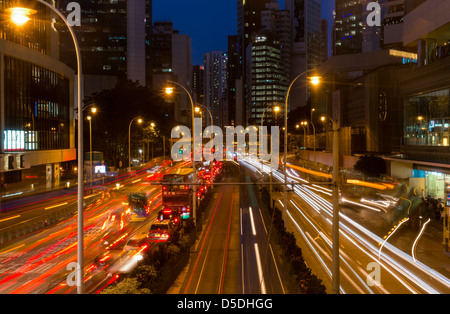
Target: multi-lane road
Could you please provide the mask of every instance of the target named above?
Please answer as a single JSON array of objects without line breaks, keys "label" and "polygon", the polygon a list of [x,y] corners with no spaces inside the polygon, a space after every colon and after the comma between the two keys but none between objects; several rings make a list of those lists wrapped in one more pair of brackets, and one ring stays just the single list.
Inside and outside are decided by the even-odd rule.
[{"label": "multi-lane road", "polygon": [[[353,209],[346,208],[345,204],[341,205],[340,222],[340,293],[361,294],[419,294],[423,293],[440,294],[450,293],[450,279],[389,243],[389,239],[377,235],[369,226],[379,224],[380,216],[374,213],[375,208],[359,203],[360,215]],[[299,173],[289,170],[288,182],[296,184],[289,193],[287,210],[285,210],[282,195],[275,195],[275,204],[285,213],[286,223],[289,229],[295,233],[298,243],[303,249],[308,265],[321,277],[330,292],[331,288],[332,242],[332,217],[331,190],[326,186],[314,185],[303,178]],[[270,168],[254,159],[246,158],[244,162],[261,176],[270,173]],[[277,171],[272,173],[277,182],[284,182],[284,176],[281,171]]]},{"label": "multi-lane road", "polygon": [[215,187],[214,195],[202,233],[192,252],[189,266],[183,277],[181,285],[174,293],[200,294],[281,294],[286,293],[278,261],[268,240],[268,232],[261,215],[258,187],[254,185],[237,185],[232,183],[241,182],[254,182],[254,174],[235,162],[226,164],[226,172],[225,179],[221,182],[230,184]]},{"label": "multi-lane road", "polygon": [[[221,185],[216,185],[203,219],[202,230],[192,248],[189,263],[177,281],[178,285],[169,292],[187,294],[282,294],[294,292],[286,265],[269,240],[270,229],[263,218],[261,198],[257,182],[267,177],[270,168],[253,159],[245,158],[235,162],[227,162],[224,167]],[[124,245],[131,237],[145,233],[161,205],[161,188],[150,183],[146,172],[115,184],[106,191],[100,191],[87,196],[93,203],[85,209],[85,251],[86,271],[85,284],[87,293],[97,293],[116,280],[118,274],[125,272],[135,266],[139,258],[135,251],[124,250]],[[450,282],[447,277],[397,248],[372,230],[368,220],[376,225],[378,216],[370,210],[359,215],[343,205],[340,215],[340,239],[341,293],[360,294],[450,293]],[[69,284],[73,269],[67,266],[76,261],[77,237],[77,216],[57,221],[58,222],[9,242],[0,248],[0,293],[75,293],[77,288]],[[327,186],[312,185],[294,171],[289,171],[289,181],[296,183],[289,195],[287,208],[285,210],[281,193],[274,193],[274,203],[285,213],[287,229],[294,233],[308,265],[323,281],[329,292],[331,284],[332,245],[331,238],[332,217],[331,192]],[[68,194],[17,205],[0,215],[0,228],[76,203],[76,196]],[[116,219],[123,210],[127,194],[139,191],[147,193],[152,201],[152,215],[146,222],[134,223],[119,226]],[[273,172],[274,181],[283,182],[283,175],[280,170]]]},{"label": "multi-lane road", "polygon": [[[85,285],[88,293],[95,293],[102,289],[106,284],[114,281],[119,273],[125,272],[137,262],[136,252],[128,252],[123,250],[124,244],[134,235],[148,231],[149,225],[156,216],[161,203],[161,188],[150,184],[148,173],[144,172],[138,175],[113,184],[108,191],[98,192],[86,197],[96,198],[96,202],[85,208],[84,233],[84,239],[86,270]],[[53,225],[19,238],[0,249],[0,293],[71,293],[76,292],[76,287],[70,284],[74,268],[70,268],[70,263],[76,262],[77,238],[77,215],[69,219],[64,219]],[[70,194],[35,202],[12,209],[0,216],[0,223],[15,223],[23,219],[28,219],[34,216],[38,216],[47,211],[70,205],[75,202],[74,196]],[[123,213],[128,194],[132,192],[143,192],[147,194],[152,203],[152,211],[148,221],[139,223],[127,222],[120,226],[120,218]]]}]

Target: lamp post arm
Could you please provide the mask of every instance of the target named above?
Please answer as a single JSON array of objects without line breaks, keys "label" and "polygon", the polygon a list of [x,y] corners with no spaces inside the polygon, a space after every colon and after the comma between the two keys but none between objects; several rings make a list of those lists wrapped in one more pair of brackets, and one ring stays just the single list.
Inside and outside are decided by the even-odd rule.
[{"label": "lamp post arm", "polygon": [[[193,184],[194,182],[193,192],[194,190],[193,197],[193,214],[194,224],[196,224],[196,220],[197,200],[197,185],[196,187],[197,179],[196,171],[195,158],[195,139],[194,141],[195,135],[195,108],[194,103],[192,97],[190,93],[182,84],[172,81],[167,81],[172,84],[176,85],[180,87],[185,91],[189,98],[190,99],[192,115],[192,138],[194,150],[192,165],[194,175]],[[210,122],[213,123],[213,121]]]}]

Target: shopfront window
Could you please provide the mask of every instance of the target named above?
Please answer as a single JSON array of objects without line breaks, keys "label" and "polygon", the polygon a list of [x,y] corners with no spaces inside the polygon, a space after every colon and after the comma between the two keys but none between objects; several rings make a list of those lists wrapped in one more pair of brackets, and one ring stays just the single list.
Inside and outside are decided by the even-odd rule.
[{"label": "shopfront window", "polygon": [[450,184],[450,175],[437,172],[426,172],[426,190],[427,196],[430,196],[431,198],[444,200],[446,197],[445,193],[445,188],[447,184]]},{"label": "shopfront window", "polygon": [[405,145],[431,146],[442,146],[446,147],[450,146],[450,89],[447,89],[421,95],[410,97],[407,102],[405,108]]}]

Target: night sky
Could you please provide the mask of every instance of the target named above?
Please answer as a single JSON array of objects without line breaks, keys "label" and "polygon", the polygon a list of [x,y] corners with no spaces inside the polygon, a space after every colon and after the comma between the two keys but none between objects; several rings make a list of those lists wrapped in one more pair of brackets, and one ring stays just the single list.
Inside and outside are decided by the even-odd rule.
[{"label": "night sky", "polygon": [[[203,54],[210,51],[217,50],[227,51],[227,36],[237,34],[237,0],[153,0],[153,22],[158,21],[172,21],[176,30],[191,37],[192,53],[192,61],[193,65],[203,64]],[[322,0],[322,17],[329,19],[329,27],[331,26],[332,14],[335,0]],[[284,0],[280,0],[281,9],[284,5]]]}]

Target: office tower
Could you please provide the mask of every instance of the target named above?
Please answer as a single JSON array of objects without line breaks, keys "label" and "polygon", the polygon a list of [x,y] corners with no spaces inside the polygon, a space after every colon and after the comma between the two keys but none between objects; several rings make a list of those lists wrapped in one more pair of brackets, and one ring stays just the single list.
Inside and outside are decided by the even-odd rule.
[{"label": "office tower", "polygon": [[250,93],[249,97],[251,101],[250,114],[251,118],[249,124],[260,125],[264,112],[268,112],[264,116],[263,122],[274,122],[274,107],[284,108],[284,102],[288,85],[288,77],[285,72],[282,56],[280,42],[271,31],[261,30],[257,35],[254,41],[248,46],[249,73],[247,83],[249,87]]},{"label": "office tower", "polygon": [[[185,34],[181,34],[175,31],[172,37],[172,71],[175,81],[181,84],[191,93],[192,91],[192,72],[191,49],[191,40],[189,36]],[[185,121],[185,123],[192,121],[189,119],[192,108],[189,96],[185,93],[180,93],[179,110],[179,116],[176,116],[177,121]]]},{"label": "office tower", "polygon": [[273,0],[238,0],[238,35],[240,35],[243,40],[244,49],[246,49],[248,45],[256,35],[259,31],[261,27],[261,11],[266,10],[266,4],[271,3]]},{"label": "office tower", "polygon": [[146,2],[142,0],[140,1],[127,1],[127,49],[126,53],[127,65],[127,79],[134,81],[138,81],[142,86],[146,86],[146,80],[147,76],[146,69],[146,49],[147,51],[146,42],[146,23],[148,16],[146,16]]},{"label": "office tower", "polygon": [[[184,34],[179,34],[178,30],[174,30],[172,22],[161,21],[154,23],[151,38],[151,52],[150,56],[152,71],[152,89],[161,90],[168,85],[168,81],[175,81],[183,85],[190,93],[192,88],[192,82],[191,45],[190,37]],[[192,111],[189,97],[184,93],[176,93],[174,101],[176,105],[174,109],[174,119],[179,122],[190,123],[190,119],[187,119],[188,114],[185,113]]]},{"label": "office tower", "polygon": [[290,15],[290,11],[286,10],[280,10],[280,6],[276,0],[272,0],[272,2],[266,4],[265,10],[261,11],[261,28],[272,33],[275,39],[279,40],[281,55],[282,71],[286,73],[287,77],[287,80],[289,80],[291,68],[292,44],[292,27]]},{"label": "office tower", "polygon": [[[346,0],[336,0],[336,7],[334,35],[334,55],[340,55],[356,53],[377,51],[381,49],[382,37],[382,26],[368,26],[367,21],[368,15],[373,11],[367,10],[368,4],[372,1],[366,0],[358,0],[350,2]],[[388,2],[381,0],[383,1],[376,1],[381,5],[382,9],[381,15],[385,15]]]},{"label": "office tower", "polygon": [[[0,186],[13,190],[14,183],[22,182],[20,188],[34,184],[46,188],[59,187],[62,168],[67,170],[75,163],[76,157],[74,115],[74,90],[75,74],[74,70],[59,60],[58,38],[60,34],[56,29],[50,27],[53,15],[50,10],[42,5],[37,4],[33,7],[36,11],[31,20],[21,27],[15,25],[6,18],[0,26],[0,52],[2,60],[1,64],[0,109]],[[0,5],[2,12],[14,5],[13,1],[3,1]]]},{"label": "office tower", "polygon": [[[321,5],[319,0],[285,0],[285,9],[289,11],[292,23],[292,53],[290,78],[292,80],[300,74],[307,71],[311,71],[319,66],[323,61],[323,50],[321,20]],[[303,83],[298,82],[291,92],[290,97],[290,109],[293,110],[298,107],[305,107],[310,97],[310,89],[303,78]]]},{"label": "office tower", "polygon": [[[83,64],[83,73],[85,77],[85,95],[108,88],[113,88],[118,81],[124,79],[138,80],[141,85],[146,86],[146,56],[148,31],[152,23],[151,16],[152,0],[128,1],[124,0],[110,1],[102,1],[98,0],[88,1],[78,1],[81,9],[81,26],[74,27],[80,46]],[[63,61],[73,68],[77,68],[73,44],[66,28],[61,28],[61,32],[65,35],[61,36],[61,57]],[[70,0],[61,0],[57,5],[64,12]]]},{"label": "office tower", "polygon": [[249,115],[250,109],[248,105],[250,100],[248,99],[249,91],[246,86],[247,78],[247,48],[261,28],[261,12],[266,9],[266,4],[273,2],[270,0],[237,0],[238,25],[237,30],[242,42],[241,59],[242,57],[242,91],[241,95],[242,99],[242,109],[238,113],[238,118],[244,125],[250,117]]},{"label": "office tower", "polygon": [[321,42],[322,48],[321,46],[322,54],[322,62],[324,62],[328,59],[329,53],[329,48],[328,41],[329,43],[328,36],[329,32],[328,31],[328,20],[324,19],[322,19],[321,22]]},{"label": "office tower", "polygon": [[204,81],[205,86],[204,90],[205,92],[204,105],[211,111],[213,118],[213,124],[220,127],[224,127],[225,118],[227,115],[227,108],[228,106],[226,97],[227,93],[227,68],[228,58],[227,54],[222,51],[212,51],[204,55],[204,72],[205,76]]}]

